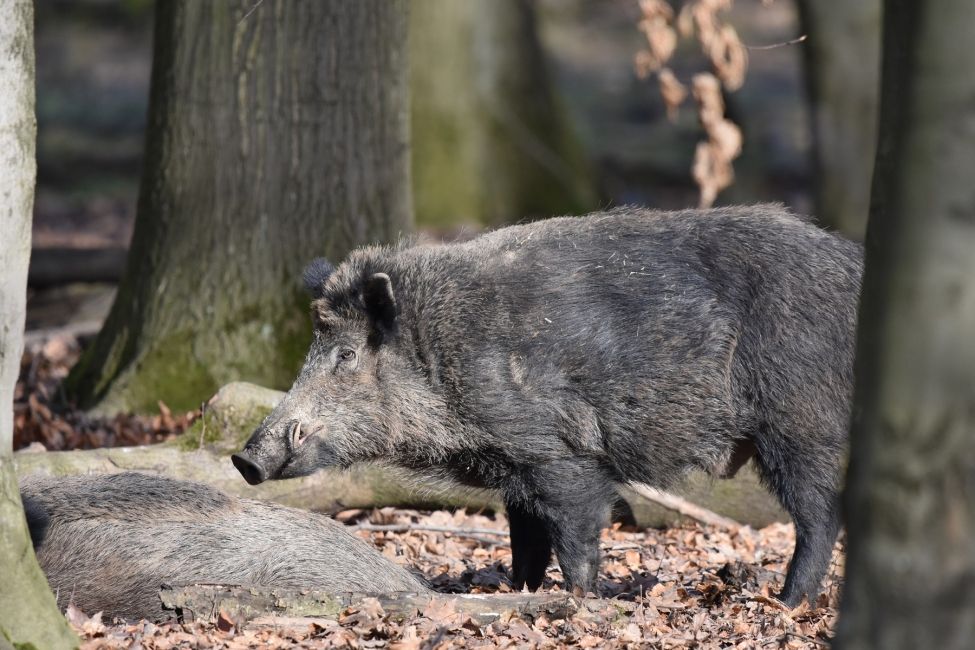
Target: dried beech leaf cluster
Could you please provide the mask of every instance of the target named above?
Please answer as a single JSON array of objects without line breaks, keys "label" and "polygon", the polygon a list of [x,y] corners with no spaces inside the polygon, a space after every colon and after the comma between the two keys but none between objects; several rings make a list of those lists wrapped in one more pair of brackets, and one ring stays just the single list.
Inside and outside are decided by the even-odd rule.
[{"label": "dried beech leaf cluster", "polygon": [[[647,48],[638,52],[635,57],[636,72],[641,79],[656,74],[669,119],[676,121],[679,107],[691,93],[707,138],[697,145],[691,173],[699,188],[701,207],[710,207],[720,191],[730,186],[734,179],[733,162],[741,153],[742,137],[740,129],[726,117],[722,88],[735,92],[743,83],[748,65],[747,50],[733,26],[723,21],[721,14],[731,9],[734,0],[687,0],[676,15],[668,0],[640,0],[641,18],[637,26],[646,38]],[[675,51],[679,37],[696,39],[714,71],[696,74],[691,81],[691,92],[668,65]]]}]

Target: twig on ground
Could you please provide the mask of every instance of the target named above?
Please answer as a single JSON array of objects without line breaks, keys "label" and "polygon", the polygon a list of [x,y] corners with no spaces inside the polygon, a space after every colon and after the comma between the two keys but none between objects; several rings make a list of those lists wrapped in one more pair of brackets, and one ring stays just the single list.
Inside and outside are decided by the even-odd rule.
[{"label": "twig on ground", "polygon": [[504,537],[509,536],[509,531],[501,529],[471,528],[448,527],[418,524],[394,524],[386,525],[364,524],[355,524],[352,529],[373,532],[401,532],[420,531],[448,533],[469,537],[479,535],[494,535]]},{"label": "twig on ground", "polygon": [[648,486],[637,484],[631,484],[630,488],[641,496],[677,513],[704,523],[736,532],[743,526],[738,522],[695,504],[675,495],[670,494]]}]

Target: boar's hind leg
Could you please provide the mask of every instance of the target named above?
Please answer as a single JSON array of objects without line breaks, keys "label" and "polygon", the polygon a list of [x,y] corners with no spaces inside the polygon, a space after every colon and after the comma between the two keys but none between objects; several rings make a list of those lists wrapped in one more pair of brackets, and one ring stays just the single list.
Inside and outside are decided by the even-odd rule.
[{"label": "boar's hind leg", "polygon": [[518,502],[510,502],[505,505],[509,521],[512,555],[512,581],[516,590],[520,591],[526,584],[531,591],[536,591],[541,585],[552,554],[552,545],[546,521],[532,512],[530,508]]},{"label": "boar's hind leg", "polygon": [[779,450],[762,450],[760,444],[759,457],[760,469],[793,519],[796,535],[795,549],[788,570],[783,591],[777,597],[794,608],[806,595],[813,606],[832,557],[832,550],[840,528],[836,479],[839,472],[839,461],[828,459],[829,453],[814,454]]}]

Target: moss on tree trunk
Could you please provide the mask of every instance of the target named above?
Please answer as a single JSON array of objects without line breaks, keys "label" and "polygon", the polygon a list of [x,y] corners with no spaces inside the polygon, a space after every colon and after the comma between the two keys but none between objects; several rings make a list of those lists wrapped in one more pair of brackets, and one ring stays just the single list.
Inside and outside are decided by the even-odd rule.
[{"label": "moss on tree trunk", "polygon": [[935,3],[889,0],[885,3],[882,102],[877,160],[866,246],[866,263],[859,324],[854,418],[846,497],[848,539],[847,578],[836,642],[836,648],[937,648],[941,650],[971,648],[975,634],[975,356],[975,182],[975,79],[970,66],[975,57],[975,4],[969,0],[947,0]]},{"label": "moss on tree trunk", "polygon": [[12,460],[13,394],[22,354],[32,209],[36,167],[35,158],[36,124],[34,109],[33,3],[29,0],[0,0],[0,148],[3,170],[0,174],[0,336],[0,647],[29,648],[42,650],[76,647],[77,641],[58,609],[35,557],[26,524]]},{"label": "moss on tree trunk", "polygon": [[284,0],[208,2],[174,0],[156,3],[155,44],[145,160],[135,229],[126,271],[105,327],[69,377],[68,389],[83,405],[105,412],[154,410],[158,399],[177,409],[194,408],[227,381],[240,379],[283,388],[291,384],[310,340],[310,322],[300,282],[301,269],[314,257],[324,255],[338,262],[354,245],[391,240],[411,228],[405,2],[384,0],[289,2]]},{"label": "moss on tree trunk", "polygon": [[495,225],[526,218],[585,212],[597,207],[593,178],[579,143],[571,129],[551,83],[537,31],[535,8],[529,0],[494,0],[487,2],[444,0],[416,0],[411,4],[410,31],[413,173],[416,212],[419,223],[443,228],[461,223]]}]

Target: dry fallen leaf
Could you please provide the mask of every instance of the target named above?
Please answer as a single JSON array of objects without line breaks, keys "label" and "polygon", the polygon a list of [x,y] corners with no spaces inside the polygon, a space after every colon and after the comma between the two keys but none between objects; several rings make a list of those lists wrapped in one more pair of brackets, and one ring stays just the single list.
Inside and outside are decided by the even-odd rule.
[{"label": "dry fallen leaf", "polygon": [[223,632],[231,632],[235,627],[235,622],[224,610],[220,610],[216,622],[217,629]]}]

